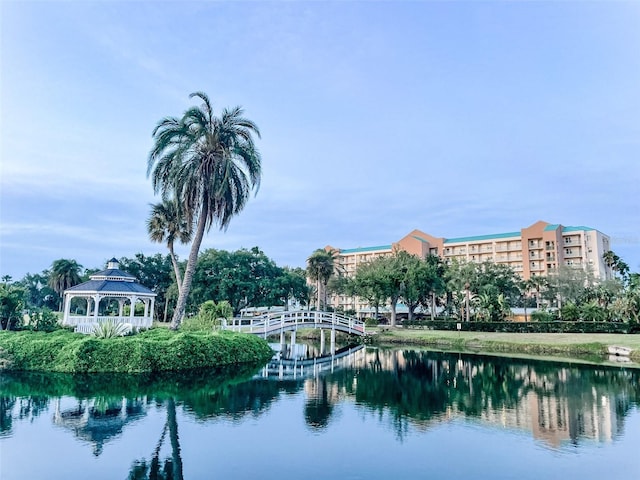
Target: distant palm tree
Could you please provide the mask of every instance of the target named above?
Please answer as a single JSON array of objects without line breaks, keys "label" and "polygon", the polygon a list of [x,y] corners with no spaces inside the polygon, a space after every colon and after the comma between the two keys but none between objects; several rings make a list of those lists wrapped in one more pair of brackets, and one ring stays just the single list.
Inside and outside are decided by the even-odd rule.
[{"label": "distant palm tree", "polygon": [[630,270],[628,264],[626,263],[616,254],[610,250],[603,254],[602,258],[605,263],[612,271],[620,274],[623,280],[626,280]]},{"label": "distant palm tree", "polygon": [[[326,286],[330,277],[334,274],[336,253],[334,250],[317,249],[311,254],[307,260],[307,274],[311,279],[316,281],[317,297],[317,309],[321,310],[321,300],[322,292],[326,290]],[[326,298],[325,300],[325,307],[326,305]]]},{"label": "distant palm tree", "polygon": [[542,290],[549,288],[549,280],[544,276],[535,275],[537,276],[532,276],[527,280],[525,282],[525,286],[526,290],[534,290],[536,293],[535,297],[536,303],[536,308],[539,309]]},{"label": "distant palm tree", "polygon": [[215,116],[207,94],[195,92],[189,98],[197,97],[203,102],[202,106],[189,108],[180,119],[169,117],[162,119],[153,130],[154,144],[148,159],[148,174],[151,178],[155,193],[161,193],[164,199],[175,198],[188,223],[196,227],[177,303],[171,323],[171,329],[177,329],[182,321],[204,233],[216,224],[222,229],[227,228],[231,219],[243,209],[252,191],[259,187],[261,175],[261,157],[254,144],[253,135],[260,136],[259,130],[255,123],[243,117],[243,110],[239,107],[223,111],[219,117]]},{"label": "distant palm tree", "polygon": [[[74,260],[64,259],[60,259],[53,262],[49,275],[48,283],[51,288],[59,295],[61,299],[65,290],[82,282],[81,281],[80,272],[83,267]],[[62,305],[62,300],[59,303],[59,311],[61,311]]]},{"label": "distant palm tree", "polygon": [[169,251],[175,274],[179,293],[181,289],[182,277],[180,270],[174,251],[174,242],[177,240],[184,244],[188,243],[191,239],[192,234],[192,230],[191,226],[180,212],[178,204],[172,200],[165,200],[159,203],[151,204],[151,212],[147,222],[147,227],[150,239],[155,242],[160,243],[166,240],[167,247]]}]

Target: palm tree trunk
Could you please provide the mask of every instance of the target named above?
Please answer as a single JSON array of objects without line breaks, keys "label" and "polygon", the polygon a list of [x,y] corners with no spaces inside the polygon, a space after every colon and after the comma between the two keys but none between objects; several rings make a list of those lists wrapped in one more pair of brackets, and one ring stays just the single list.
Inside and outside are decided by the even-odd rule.
[{"label": "palm tree trunk", "polygon": [[183,319],[188,296],[192,282],[197,262],[199,251],[205,230],[207,213],[204,207],[200,213],[196,229],[196,233],[192,244],[186,267],[182,285],[170,327],[173,330],[177,330]]},{"label": "palm tree trunk", "polygon": [[176,278],[176,282],[178,287],[178,292],[180,293],[182,286],[182,276],[180,270],[174,251],[173,246],[173,242],[169,242],[167,246],[168,246],[173,267]]},{"label": "palm tree trunk", "polygon": [[321,303],[321,289],[320,280],[318,276],[317,281],[317,309],[315,310],[320,311],[321,309],[320,307]]},{"label": "palm tree trunk", "polygon": [[165,292],[165,304],[164,309],[163,322],[166,322],[167,320],[168,307],[169,299],[168,295]]},{"label": "palm tree trunk", "polygon": [[175,402],[172,396],[168,399],[167,410],[167,421],[169,429],[170,440],[172,451],[173,478],[176,480],[183,480],[183,471],[181,454],[179,441]]}]

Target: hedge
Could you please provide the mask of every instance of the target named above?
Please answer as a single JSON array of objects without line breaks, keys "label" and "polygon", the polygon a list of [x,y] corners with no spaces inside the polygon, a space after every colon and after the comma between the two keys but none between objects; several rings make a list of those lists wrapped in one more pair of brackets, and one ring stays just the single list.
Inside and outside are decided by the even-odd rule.
[{"label": "hedge", "polygon": [[0,332],[0,367],[10,370],[80,373],[109,372],[128,373],[174,371],[216,367],[226,365],[268,361],[274,353],[265,341],[255,336],[226,332],[175,332],[165,329],[157,328],[132,336],[102,339],[61,330],[50,333],[40,332]]},{"label": "hedge", "polygon": [[445,330],[456,331],[459,323],[462,331],[504,332],[513,333],[619,333],[628,334],[640,333],[640,324],[633,322],[593,322],[577,321],[573,322],[565,321],[537,322],[482,322],[478,321],[468,322],[460,322],[453,320],[417,320],[412,322],[404,321],[402,325],[406,328],[422,328],[434,330]]}]

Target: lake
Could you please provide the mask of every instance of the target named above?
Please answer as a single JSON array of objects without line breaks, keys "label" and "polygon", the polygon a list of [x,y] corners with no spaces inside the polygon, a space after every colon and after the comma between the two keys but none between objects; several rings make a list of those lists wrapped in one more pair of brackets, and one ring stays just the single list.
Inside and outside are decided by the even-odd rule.
[{"label": "lake", "polygon": [[58,374],[4,373],[0,375],[0,479],[273,479],[292,478],[315,479],[577,479],[640,478],[640,371],[630,368],[586,365],[401,349],[356,348],[339,350],[332,356],[312,360],[316,349],[299,346],[268,365],[155,376],[75,376]]}]

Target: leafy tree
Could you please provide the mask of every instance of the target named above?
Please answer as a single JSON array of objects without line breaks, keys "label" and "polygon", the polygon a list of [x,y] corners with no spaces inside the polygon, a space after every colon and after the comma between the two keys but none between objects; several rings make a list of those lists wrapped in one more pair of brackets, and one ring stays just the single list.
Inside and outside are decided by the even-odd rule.
[{"label": "leafy tree", "polygon": [[420,305],[429,305],[431,301],[431,294],[439,289],[442,282],[438,274],[438,263],[429,259],[422,259],[416,256],[410,255],[404,258],[404,263],[401,267],[405,273],[402,292],[402,298],[408,309],[408,321],[413,320],[415,309]]},{"label": "leafy tree", "polygon": [[21,325],[22,317],[22,310],[24,307],[24,300],[25,292],[23,288],[5,283],[0,283],[0,326],[2,330],[13,330]]},{"label": "leafy tree", "polygon": [[352,290],[355,295],[366,300],[369,305],[375,309],[375,318],[379,318],[379,308],[385,304],[387,298],[385,278],[383,274],[384,264],[383,257],[378,257],[369,262],[360,264],[357,269],[352,284]]},{"label": "leafy tree", "polygon": [[191,224],[186,219],[179,209],[179,204],[173,200],[166,200],[151,205],[151,213],[147,223],[147,227],[150,239],[155,242],[160,243],[166,240],[167,246],[172,263],[179,292],[182,284],[182,277],[179,265],[174,250],[174,242],[177,240],[184,244],[188,243],[191,240],[192,232]]},{"label": "leafy tree", "polygon": [[57,308],[57,294],[48,284],[49,274],[49,270],[45,270],[40,274],[32,274],[28,273],[19,281],[14,284],[22,287],[25,291],[25,307],[31,309],[35,309],[43,307],[52,308]]},{"label": "leafy tree", "polygon": [[576,304],[580,304],[582,299],[587,295],[588,291],[594,284],[594,277],[591,271],[580,268],[576,268],[568,266],[560,266],[557,270],[550,275],[548,279],[550,284],[548,291],[552,293],[555,292],[560,310],[564,302],[571,302]]},{"label": "leafy tree", "polygon": [[281,285],[278,281],[283,271],[256,246],[250,250],[243,249],[233,252],[211,249],[205,250],[200,257],[194,277],[194,286],[192,298],[192,304],[196,302],[202,303],[208,300],[220,301],[225,300],[229,301],[236,313],[249,306],[257,307],[271,305]]},{"label": "leafy tree", "polygon": [[457,260],[453,260],[446,266],[445,274],[447,305],[446,311],[450,314],[455,314],[462,320],[465,307],[471,293],[471,283],[475,280],[477,264],[469,262],[462,262]]},{"label": "leafy tree", "polygon": [[65,259],[54,260],[51,269],[48,284],[59,296],[59,311],[61,311],[62,305],[62,295],[65,290],[82,282],[81,281],[80,272],[81,274],[82,265],[78,264],[75,260]]},{"label": "leafy tree", "polygon": [[275,278],[271,296],[273,299],[273,304],[277,304],[282,303],[287,311],[288,309],[290,300],[294,300],[303,306],[308,302],[309,292],[309,288],[306,282],[306,273],[304,269],[300,268],[290,268],[286,266],[280,270],[280,275]]},{"label": "leafy tree", "polygon": [[252,191],[259,186],[261,174],[261,161],[259,153],[255,146],[253,136],[260,136],[258,125],[243,117],[242,108],[224,109],[219,117],[215,116],[208,96],[200,91],[189,95],[203,100],[202,106],[189,108],[181,118],[169,117],[162,119],[153,130],[154,144],[149,156],[148,173],[152,179],[154,192],[162,194],[163,199],[175,198],[188,223],[195,224],[193,239],[178,300],[171,323],[171,328],[178,329],[183,318],[204,233],[215,224],[221,229],[228,227],[230,220],[243,209]]},{"label": "leafy tree", "polygon": [[381,265],[382,283],[384,286],[385,295],[389,302],[391,313],[390,326],[396,326],[397,322],[397,304],[404,292],[406,288],[407,273],[409,269],[409,264],[412,260],[412,255],[405,251],[394,251],[391,256],[382,257]]}]

